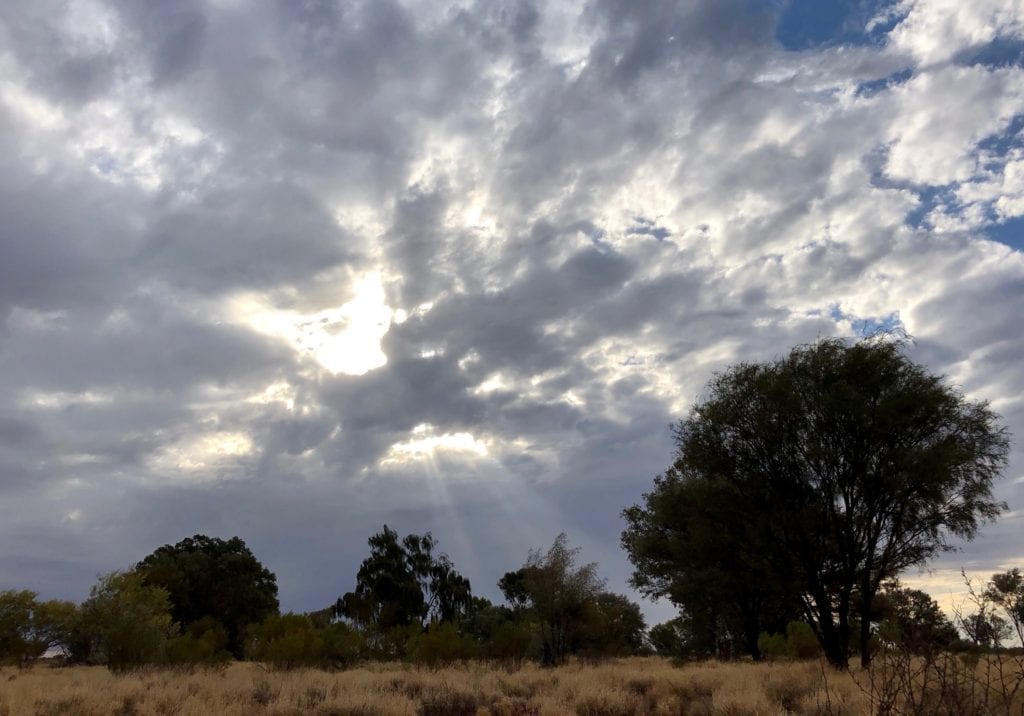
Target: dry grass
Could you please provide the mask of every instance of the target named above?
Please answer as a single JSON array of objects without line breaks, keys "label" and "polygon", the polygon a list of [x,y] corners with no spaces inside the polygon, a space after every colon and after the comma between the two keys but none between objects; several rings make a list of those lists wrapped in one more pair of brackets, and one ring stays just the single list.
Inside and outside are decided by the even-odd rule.
[{"label": "dry grass", "polygon": [[117,676],[100,667],[50,668],[42,665],[26,671],[0,669],[0,716],[40,715],[81,716],[124,714],[171,716],[250,715],[384,716],[392,714],[425,715],[491,714],[509,716],[576,714],[583,716],[631,716],[635,714],[711,715],[865,713],[868,701],[849,677],[828,673],[817,663],[738,664],[710,663],[675,668],[661,658],[635,658],[612,661],[594,666],[575,664],[549,671],[530,665],[511,671],[476,663],[432,671],[416,669],[400,664],[373,664],[339,673],[317,671],[267,672],[252,663],[236,663],[222,670],[190,673],[160,670]]},{"label": "dry grass", "polygon": [[[650,713],[683,716],[736,716],[798,714],[867,714],[880,711],[865,687],[864,673],[838,674],[815,662],[751,664],[710,662],[675,668],[666,660],[652,657],[616,660],[597,665],[574,664],[550,671],[529,665],[512,671],[477,663],[436,670],[416,669],[403,664],[377,663],[339,673],[308,670],[270,673],[251,663],[237,663],[221,670],[193,672],[150,670],[118,677],[101,667],[52,668],[41,665],[28,670],[0,669],[0,716],[106,716],[110,714],[175,716],[244,715],[386,716],[392,714],[456,716],[474,714],[517,716],[565,714],[584,716],[631,716]],[[887,713],[907,713],[898,707]]]}]

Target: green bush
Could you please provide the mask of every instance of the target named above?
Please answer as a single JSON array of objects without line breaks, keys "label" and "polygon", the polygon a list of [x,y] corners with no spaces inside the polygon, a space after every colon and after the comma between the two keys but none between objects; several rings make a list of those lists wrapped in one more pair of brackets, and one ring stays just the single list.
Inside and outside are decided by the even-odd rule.
[{"label": "green bush", "polygon": [[178,631],[171,618],[169,600],[166,591],[160,588],[146,586],[139,574],[132,572],[115,572],[100,578],[81,608],[79,621],[73,641],[93,663],[104,664],[113,671],[126,671],[148,664],[159,663],[164,660],[168,642]]},{"label": "green bush", "polygon": [[761,633],[758,639],[758,646],[764,658],[775,659],[783,658],[808,659],[819,657],[821,653],[821,648],[812,628],[804,622],[795,621],[788,623],[785,635]]},{"label": "green bush", "polygon": [[792,621],[787,626],[787,634],[786,639],[792,656],[798,659],[809,659],[816,658],[821,655],[821,648],[814,632],[810,625],[801,621]]},{"label": "green bush", "polygon": [[309,618],[303,615],[289,613],[281,615],[273,615],[249,629],[246,644],[246,655],[252,660],[264,662],[276,669],[284,670],[319,665],[323,657],[323,640]]},{"label": "green bush", "polygon": [[431,626],[428,631],[413,635],[407,643],[407,659],[413,663],[430,667],[434,667],[472,658],[476,655],[476,647],[473,641],[461,635],[453,624],[442,623]]},{"label": "green bush", "polygon": [[319,631],[322,642],[322,651],[321,656],[324,666],[329,666],[335,668],[343,668],[351,665],[365,656],[367,648],[366,641],[363,635],[347,624],[340,622],[326,625]]},{"label": "green bush", "polygon": [[486,658],[515,663],[519,663],[535,654],[539,649],[534,627],[528,624],[516,622],[506,622],[497,626],[489,639],[481,645],[481,655]]},{"label": "green bush", "polygon": [[228,635],[224,626],[211,617],[206,617],[190,625],[184,634],[168,641],[166,652],[166,659],[169,664],[179,666],[188,666],[195,665],[212,666],[229,663],[234,657],[228,650]]},{"label": "green bush", "polygon": [[785,636],[781,634],[770,634],[763,632],[759,635],[758,642],[758,647],[763,657],[769,659],[790,658],[791,656],[789,645]]}]

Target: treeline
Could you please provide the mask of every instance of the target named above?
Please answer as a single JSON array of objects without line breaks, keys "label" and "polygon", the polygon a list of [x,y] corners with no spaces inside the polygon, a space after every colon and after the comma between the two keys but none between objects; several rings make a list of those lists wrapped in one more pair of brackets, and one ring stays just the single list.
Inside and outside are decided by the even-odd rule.
[{"label": "treeline", "polygon": [[237,659],[251,659],[278,668],[343,668],[364,660],[403,660],[432,667],[461,660],[482,659],[518,664],[530,658],[554,666],[572,655],[592,659],[648,652],[644,619],[638,605],[621,595],[606,591],[595,564],[577,564],[578,553],[561,534],[547,551],[531,552],[523,566],[504,575],[498,583],[507,602],[499,605],[472,594],[469,581],[459,574],[430,534],[400,537],[387,526],[369,539],[370,553],[358,570],[355,590],[342,595],[333,606],[307,614],[279,613],[276,579],[238,538],[223,540],[200,535],[158,549],[129,570],[101,577],[84,602],[42,601],[31,591],[0,591],[0,661],[25,666],[48,654],[70,664],[99,664],[119,672],[146,665],[187,666],[217,665]]},{"label": "treeline", "polygon": [[[387,526],[369,539],[370,553],[359,568],[356,589],[341,596],[333,606],[307,614],[279,613],[276,579],[237,537],[226,541],[200,535],[158,549],[131,569],[101,577],[84,602],[40,601],[32,591],[0,591],[0,662],[27,666],[47,654],[63,664],[105,665],[116,672],[151,665],[178,667],[214,666],[238,659],[254,660],[279,669],[306,667],[342,669],[366,660],[402,660],[429,667],[478,658],[517,666],[527,659],[554,666],[573,656],[590,659],[653,653],[682,660],[737,658],[746,654],[742,629],[687,613],[647,630],[639,606],[623,596],[606,591],[594,563],[578,564],[578,549],[571,548],[562,533],[547,551],[532,551],[523,565],[499,579],[504,605],[476,596],[430,534],[399,536]],[[982,592],[971,591],[974,610],[951,621],[928,594],[890,581],[881,592],[872,611],[872,650],[893,649],[924,654],[940,651],[999,650],[1008,639],[1024,637],[1024,575],[1015,569],[993,576]],[[819,658],[823,652],[811,626],[793,614],[779,613],[776,632],[761,631],[757,645],[762,658]]]}]

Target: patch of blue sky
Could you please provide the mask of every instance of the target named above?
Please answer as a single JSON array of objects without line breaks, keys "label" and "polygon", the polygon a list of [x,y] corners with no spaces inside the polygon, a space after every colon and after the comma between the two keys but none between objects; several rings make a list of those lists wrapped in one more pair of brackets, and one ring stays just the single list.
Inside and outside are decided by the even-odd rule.
[{"label": "patch of blue sky", "polygon": [[[1012,149],[1024,147],[1024,114],[1019,114],[1014,117],[1003,130],[987,137],[979,142],[977,149],[995,159],[1004,158]],[[989,160],[994,165],[983,167],[987,169],[995,168],[1002,165],[1002,161]]]},{"label": "patch of blue sky", "polygon": [[913,71],[910,67],[881,78],[864,82],[858,85],[855,93],[860,96],[870,96],[907,82],[913,75]]},{"label": "patch of blue sky", "polygon": [[[776,40],[787,50],[797,51],[839,45],[879,45],[884,44],[885,36],[901,19],[899,15],[891,11],[897,3],[893,0],[784,0],[776,4],[779,10],[775,33]],[[868,24],[877,17],[886,17],[881,21],[877,22],[868,30]]]},{"label": "patch of blue sky", "polygon": [[906,215],[905,222],[908,226],[918,229],[924,229],[931,228],[927,220],[928,216],[935,210],[941,207],[949,207],[959,205],[955,193],[956,185],[934,186],[915,186],[910,187],[917,193],[919,204]]},{"label": "patch of blue sky", "polygon": [[957,64],[970,66],[981,65],[993,69],[1004,67],[1017,67],[1024,66],[1024,38],[998,38],[993,41],[982,46],[970,48],[959,53],[954,59]]},{"label": "patch of blue sky", "polygon": [[986,236],[990,239],[1004,244],[1018,251],[1024,251],[1024,217],[1013,217],[991,225],[985,229]]},{"label": "patch of blue sky", "polygon": [[635,216],[633,225],[627,229],[627,235],[648,235],[653,237],[659,241],[663,241],[672,234],[669,230],[657,224],[654,220],[641,216]]},{"label": "patch of blue sky", "polygon": [[829,305],[829,314],[835,322],[849,321],[855,333],[862,337],[872,336],[881,333],[894,333],[905,332],[905,327],[897,310],[885,315],[862,317],[843,311],[839,302]]}]

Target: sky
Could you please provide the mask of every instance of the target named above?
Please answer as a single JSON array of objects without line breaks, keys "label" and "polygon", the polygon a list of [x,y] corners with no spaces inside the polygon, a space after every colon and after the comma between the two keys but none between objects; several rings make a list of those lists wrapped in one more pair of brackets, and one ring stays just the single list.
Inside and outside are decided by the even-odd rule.
[{"label": "sky", "polygon": [[[610,589],[630,594],[621,515],[672,462],[671,423],[686,415],[714,373],[738,361],[770,360],[822,336],[856,337],[881,327],[903,329],[914,338],[908,354],[973,400],[987,400],[1017,440],[997,494],[1011,509],[975,541],[906,578],[952,604],[963,568],[981,578],[1024,562],[1024,329],[1024,3],[1019,0],[765,0],[413,1],[0,0],[0,588],[32,588],[45,598],[83,599],[98,574],[129,567],[159,546],[193,535],[240,536],[278,579],[283,609],[318,610],[352,588],[368,537],[386,524],[403,534],[431,531],[478,594],[498,600],[497,580],[564,530],[584,561],[598,561]],[[672,617],[671,605],[643,604],[651,622]]]}]

